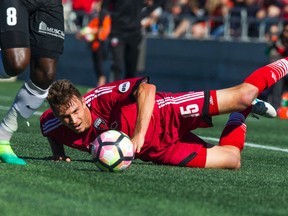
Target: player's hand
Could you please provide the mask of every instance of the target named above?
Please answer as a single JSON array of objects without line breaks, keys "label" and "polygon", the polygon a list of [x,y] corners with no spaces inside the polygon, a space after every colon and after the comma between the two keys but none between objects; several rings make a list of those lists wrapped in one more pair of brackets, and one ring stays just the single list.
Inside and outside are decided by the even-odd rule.
[{"label": "player's hand", "polygon": [[131,140],[134,145],[134,151],[135,153],[139,153],[140,152],[142,147],[144,144],[144,136],[138,135],[134,135]]},{"label": "player's hand", "polygon": [[65,155],[52,155],[54,156],[47,157],[46,160],[60,161],[71,162],[71,158]]}]

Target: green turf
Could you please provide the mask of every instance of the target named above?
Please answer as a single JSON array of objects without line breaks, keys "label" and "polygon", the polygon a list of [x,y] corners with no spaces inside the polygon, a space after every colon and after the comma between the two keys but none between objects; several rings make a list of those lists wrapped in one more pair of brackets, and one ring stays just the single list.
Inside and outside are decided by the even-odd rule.
[{"label": "green turf", "polygon": [[[287,161],[288,153],[245,146],[242,158],[242,167],[239,171],[203,169],[195,169],[157,165],[135,161],[128,171],[121,173],[103,173],[98,171],[96,167],[90,160],[90,155],[82,152],[66,148],[67,153],[72,159],[72,163],[46,161],[45,157],[52,155],[47,142],[40,134],[38,116],[34,116],[29,119],[30,126],[22,122],[18,131],[12,139],[12,144],[16,153],[27,161],[28,166],[17,166],[0,163],[0,215],[5,216],[26,215],[24,216],[39,215],[43,216],[76,215],[82,216],[91,215],[122,215],[176,216],[189,215],[203,216],[272,215],[288,215],[288,168]],[[247,142],[284,149],[288,149],[287,143],[288,121],[276,119],[269,120],[265,119],[257,120],[250,118],[246,121],[248,126],[247,137]],[[0,83],[0,118],[4,115],[8,106],[12,103],[13,97],[21,83]],[[197,134],[206,137],[218,138],[228,116],[214,118],[215,128],[196,130]],[[48,105],[44,104],[39,111],[43,111]],[[85,87],[81,89],[82,93],[86,91]]]}]

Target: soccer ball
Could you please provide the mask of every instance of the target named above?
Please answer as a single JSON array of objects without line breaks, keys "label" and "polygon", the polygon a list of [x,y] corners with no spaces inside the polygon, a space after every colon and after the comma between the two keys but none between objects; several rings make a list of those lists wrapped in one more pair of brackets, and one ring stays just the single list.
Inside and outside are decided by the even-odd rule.
[{"label": "soccer ball", "polygon": [[91,42],[95,40],[95,35],[93,33],[92,29],[89,27],[84,27],[80,32],[81,34],[87,42]]},{"label": "soccer ball", "polygon": [[92,159],[96,165],[101,171],[110,172],[117,172],[122,171],[128,168],[131,164],[133,159],[134,159],[134,155],[133,144],[128,136],[122,132],[114,130],[109,130],[104,132],[97,137],[92,144],[91,155],[92,153]]}]

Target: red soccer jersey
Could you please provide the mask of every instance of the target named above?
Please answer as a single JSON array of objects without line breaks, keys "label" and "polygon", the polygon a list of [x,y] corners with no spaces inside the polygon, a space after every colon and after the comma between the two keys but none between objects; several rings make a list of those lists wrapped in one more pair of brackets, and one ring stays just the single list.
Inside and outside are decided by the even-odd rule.
[{"label": "red soccer jersey", "polygon": [[[211,126],[202,120],[202,113],[204,102],[204,92],[190,92],[174,94],[170,93],[161,93],[157,92],[156,95],[154,108],[147,132],[145,136],[145,142],[140,153],[134,156],[145,161],[152,161],[157,163],[172,164],[178,164],[184,159],[193,153],[199,152],[204,142],[195,136],[187,136],[190,131],[199,127],[206,127]],[[51,109],[44,112],[40,119],[41,123],[41,129],[44,136],[49,137],[59,143],[85,151],[90,151],[90,143],[101,133],[109,129],[113,129],[121,131],[132,137],[136,122],[137,114],[137,106],[135,98],[133,94],[141,82],[149,81],[145,76],[144,78],[136,78],[113,82],[94,89],[84,96],[87,106],[90,108],[93,124],[87,133],[78,134],[63,125],[53,114]]]},{"label": "red soccer jersey", "polygon": [[[121,130],[122,131],[131,137],[135,124],[132,123],[136,121],[137,113],[129,112],[126,108],[127,106],[137,111],[135,100],[133,93],[137,88],[141,82],[148,81],[148,78],[137,78],[113,82],[97,88],[84,95],[86,103],[90,110],[93,124],[91,128],[84,133],[78,134],[74,132],[62,124],[54,115],[51,108],[44,112],[40,118],[40,125],[43,136],[51,138],[57,142],[84,151],[90,151],[90,143],[101,133],[106,130],[111,129]],[[130,119],[129,127],[122,127],[121,121],[124,110],[127,110],[124,116]]]}]

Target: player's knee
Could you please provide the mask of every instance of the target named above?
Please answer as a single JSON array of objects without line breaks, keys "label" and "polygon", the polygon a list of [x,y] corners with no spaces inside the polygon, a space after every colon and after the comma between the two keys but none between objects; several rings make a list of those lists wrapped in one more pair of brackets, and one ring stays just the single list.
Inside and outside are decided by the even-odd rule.
[{"label": "player's knee", "polygon": [[249,107],[257,95],[257,91],[256,93],[255,89],[251,89],[250,86],[244,84],[242,84],[239,90],[237,103],[240,110],[243,110]]},{"label": "player's knee", "polygon": [[234,158],[233,161],[232,161],[230,166],[229,169],[232,169],[237,170],[241,168],[241,163],[240,158],[238,159],[239,158]]},{"label": "player's knee", "polygon": [[251,104],[256,97],[258,96],[258,92],[259,92],[258,88],[252,85],[247,83],[243,83],[241,86],[240,93],[241,91],[241,102],[245,107],[246,108],[251,105]]},{"label": "player's knee", "polygon": [[15,49],[4,50],[3,53],[3,64],[5,69],[5,73],[10,76],[16,76],[20,74],[26,69],[30,62],[30,53],[29,49],[25,48],[26,49],[19,48]]},{"label": "player's knee", "polygon": [[225,167],[229,169],[233,169],[237,170],[240,169],[241,165],[241,159],[240,154],[234,152],[232,152],[228,154],[227,153],[226,162],[227,167]]},{"label": "player's knee", "polygon": [[238,163],[235,167],[235,170],[239,170],[241,167],[241,162],[240,159]]},{"label": "player's knee", "polygon": [[23,61],[13,61],[13,63],[8,64],[10,65],[5,65],[5,70],[6,74],[12,77],[12,76],[16,76],[22,73],[27,67],[28,63],[27,63]]},{"label": "player's knee", "polygon": [[253,101],[252,98],[247,95],[243,94],[242,94],[239,101],[240,106],[241,110],[243,110],[247,108],[251,105],[252,101]]}]

